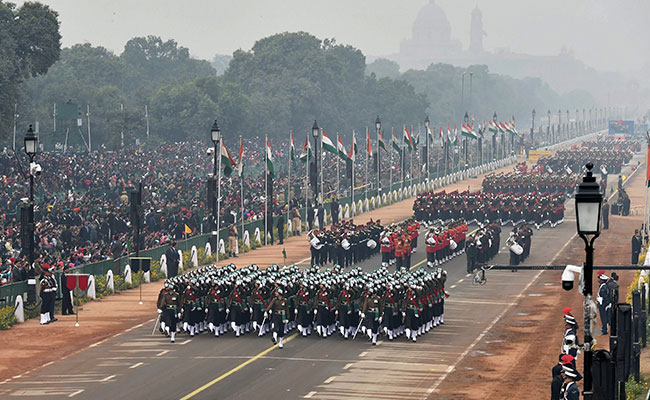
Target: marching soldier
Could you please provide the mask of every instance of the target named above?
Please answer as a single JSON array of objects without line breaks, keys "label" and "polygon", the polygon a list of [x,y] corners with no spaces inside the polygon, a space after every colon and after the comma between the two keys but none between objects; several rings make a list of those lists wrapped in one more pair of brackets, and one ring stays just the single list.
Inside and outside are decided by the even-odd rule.
[{"label": "marching soldier", "polygon": [[381,298],[374,288],[368,288],[368,296],[365,301],[360,316],[367,321],[366,331],[372,340],[372,345],[377,345],[377,338],[379,331],[379,326],[382,321]]},{"label": "marching soldier", "polygon": [[265,310],[265,314],[271,312],[272,329],[273,333],[272,339],[274,343],[277,343],[279,348],[282,349],[284,336],[289,313],[289,307],[287,299],[283,295],[284,293],[282,289],[278,288],[274,292],[275,297],[271,301]]},{"label": "marching soldier", "polygon": [[157,308],[160,315],[160,326],[165,335],[171,338],[171,343],[175,343],[175,338],[177,327],[177,317],[179,313],[179,302],[180,300],[178,295],[169,281],[165,281],[163,289],[160,291],[157,303]]}]

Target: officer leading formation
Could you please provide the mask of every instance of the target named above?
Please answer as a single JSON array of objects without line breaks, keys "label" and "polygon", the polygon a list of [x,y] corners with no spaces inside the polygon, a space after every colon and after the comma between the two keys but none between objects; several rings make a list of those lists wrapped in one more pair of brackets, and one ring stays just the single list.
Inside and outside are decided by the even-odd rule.
[{"label": "officer leading formation", "polygon": [[384,335],[391,341],[401,336],[414,343],[419,336],[444,323],[444,299],[449,296],[444,287],[447,274],[442,268],[409,270],[403,267],[391,273],[386,266],[364,274],[359,267],[346,272],[339,266],[322,270],[317,265],[302,270],[295,266],[280,268],[276,265],[263,269],[253,265],[238,269],[231,264],[224,267],[206,266],[166,280],[158,298],[160,331],[174,342],[177,333],[183,332],[193,336],[207,331],[217,337],[233,331],[236,337],[253,333],[262,336],[270,332],[273,342],[283,349],[285,335],[296,329],[301,336],[317,335],[325,339],[336,332],[345,339],[363,335],[376,346],[378,335]]}]

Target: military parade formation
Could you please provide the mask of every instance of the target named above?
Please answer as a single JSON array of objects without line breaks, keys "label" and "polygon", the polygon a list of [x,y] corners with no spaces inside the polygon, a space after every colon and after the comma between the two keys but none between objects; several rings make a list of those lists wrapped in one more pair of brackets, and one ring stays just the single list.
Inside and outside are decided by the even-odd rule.
[{"label": "military parade formation", "polygon": [[364,225],[355,225],[353,220],[345,220],[332,225],[329,230],[325,227],[322,229],[312,229],[307,234],[307,239],[310,245],[311,259],[311,265],[337,265],[345,267],[358,263],[368,258],[377,253],[377,243],[383,228],[379,221],[370,221]]},{"label": "military parade formation", "polygon": [[207,331],[217,337],[233,332],[236,337],[248,334],[264,335],[270,332],[273,341],[282,349],[286,334],[296,329],[301,336],[317,335],[325,339],[337,332],[346,339],[363,335],[376,346],[378,335],[384,335],[391,341],[403,335],[407,340],[415,342],[419,336],[444,323],[444,300],[448,295],[445,290],[446,272],[442,268],[410,270],[403,267],[391,273],[386,266],[364,274],[359,266],[344,272],[341,266],[323,270],[317,266],[300,269],[296,266],[281,268],[275,265],[263,269],[253,265],[238,269],[231,264],[223,267],[205,266],[165,281],[157,302],[161,332],[174,342],[177,333],[183,332],[193,336]]}]

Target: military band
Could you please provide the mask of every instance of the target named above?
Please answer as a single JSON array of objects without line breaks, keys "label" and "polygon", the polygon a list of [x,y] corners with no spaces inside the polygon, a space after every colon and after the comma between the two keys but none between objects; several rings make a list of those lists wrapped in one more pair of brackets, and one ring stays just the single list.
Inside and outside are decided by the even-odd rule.
[{"label": "military band", "polygon": [[370,221],[364,225],[355,225],[353,220],[345,220],[331,226],[329,230],[327,228],[310,230],[307,235],[307,239],[310,244],[311,258],[311,265],[318,265],[323,266],[328,264],[346,267],[354,265],[367,259],[377,253],[379,236],[383,229],[379,221]]}]

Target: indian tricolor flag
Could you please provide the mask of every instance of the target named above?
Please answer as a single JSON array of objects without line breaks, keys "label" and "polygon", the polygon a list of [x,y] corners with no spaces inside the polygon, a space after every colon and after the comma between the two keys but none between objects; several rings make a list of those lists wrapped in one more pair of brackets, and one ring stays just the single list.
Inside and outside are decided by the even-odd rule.
[{"label": "indian tricolor flag", "polygon": [[391,139],[393,149],[399,154],[401,155],[402,151],[397,140],[395,136],[395,131],[393,128],[392,133],[392,141]]},{"label": "indian tricolor flag", "polygon": [[347,152],[340,136],[337,133],[337,152],[340,158],[345,161],[348,158],[347,153]]},{"label": "indian tricolor flag", "polygon": [[476,139],[477,137],[476,133],[473,131],[472,127],[468,124],[462,124],[461,127],[461,134],[467,138]]},{"label": "indian tricolor flag", "polygon": [[270,142],[267,136],[266,141],[266,156],[267,170],[269,175],[273,177],[274,175],[274,167],[273,160],[270,143]]},{"label": "indian tricolor flag", "polygon": [[312,158],[313,157],[312,152],[311,143],[309,140],[309,136],[307,135],[303,149],[303,151],[301,155],[300,154],[300,159],[303,163],[307,162],[307,160]]},{"label": "indian tricolor flag", "polygon": [[243,176],[243,171],[244,167],[243,160],[243,151],[244,153],[243,144],[243,138],[240,137],[240,143],[239,158],[237,166],[238,168],[238,176],[241,177]]},{"label": "indian tricolor flag", "polygon": [[368,127],[367,129],[366,127],[367,145],[367,153],[368,159],[372,158],[372,148],[370,135]]},{"label": "indian tricolor flag", "polygon": [[439,137],[441,141],[441,146],[444,146],[445,142],[443,130],[443,129],[441,125],[439,132]]},{"label": "indian tricolor flag", "polygon": [[224,176],[229,177],[233,171],[233,167],[236,165],[234,161],[228,152],[225,146],[224,140],[222,138],[221,143],[221,164],[223,165],[224,169]]},{"label": "indian tricolor flag", "polygon": [[338,155],[337,149],[329,137],[325,134],[324,130],[321,130],[322,136],[322,143],[323,149],[335,155]]},{"label": "indian tricolor flag", "polygon": [[295,147],[293,134],[291,130],[290,133],[290,159],[292,163],[294,166],[295,168],[296,158]]},{"label": "indian tricolor flag", "polygon": [[407,146],[409,150],[409,151],[413,151],[415,147],[410,133],[408,131],[406,127],[404,125],[403,130],[403,139]]},{"label": "indian tricolor flag", "polygon": [[381,130],[377,130],[378,140],[378,148],[380,148],[384,150],[384,151],[388,151],[387,150],[383,136],[381,132]]},{"label": "indian tricolor flag", "polygon": [[499,130],[497,125],[495,121],[494,120],[490,120],[492,121],[489,121],[488,128],[489,132],[493,133],[494,134],[498,133]]},{"label": "indian tricolor flag", "polygon": [[355,161],[356,157],[357,149],[355,136],[355,132],[353,130],[352,135],[352,142],[350,150],[347,156],[347,158],[353,162]]}]

